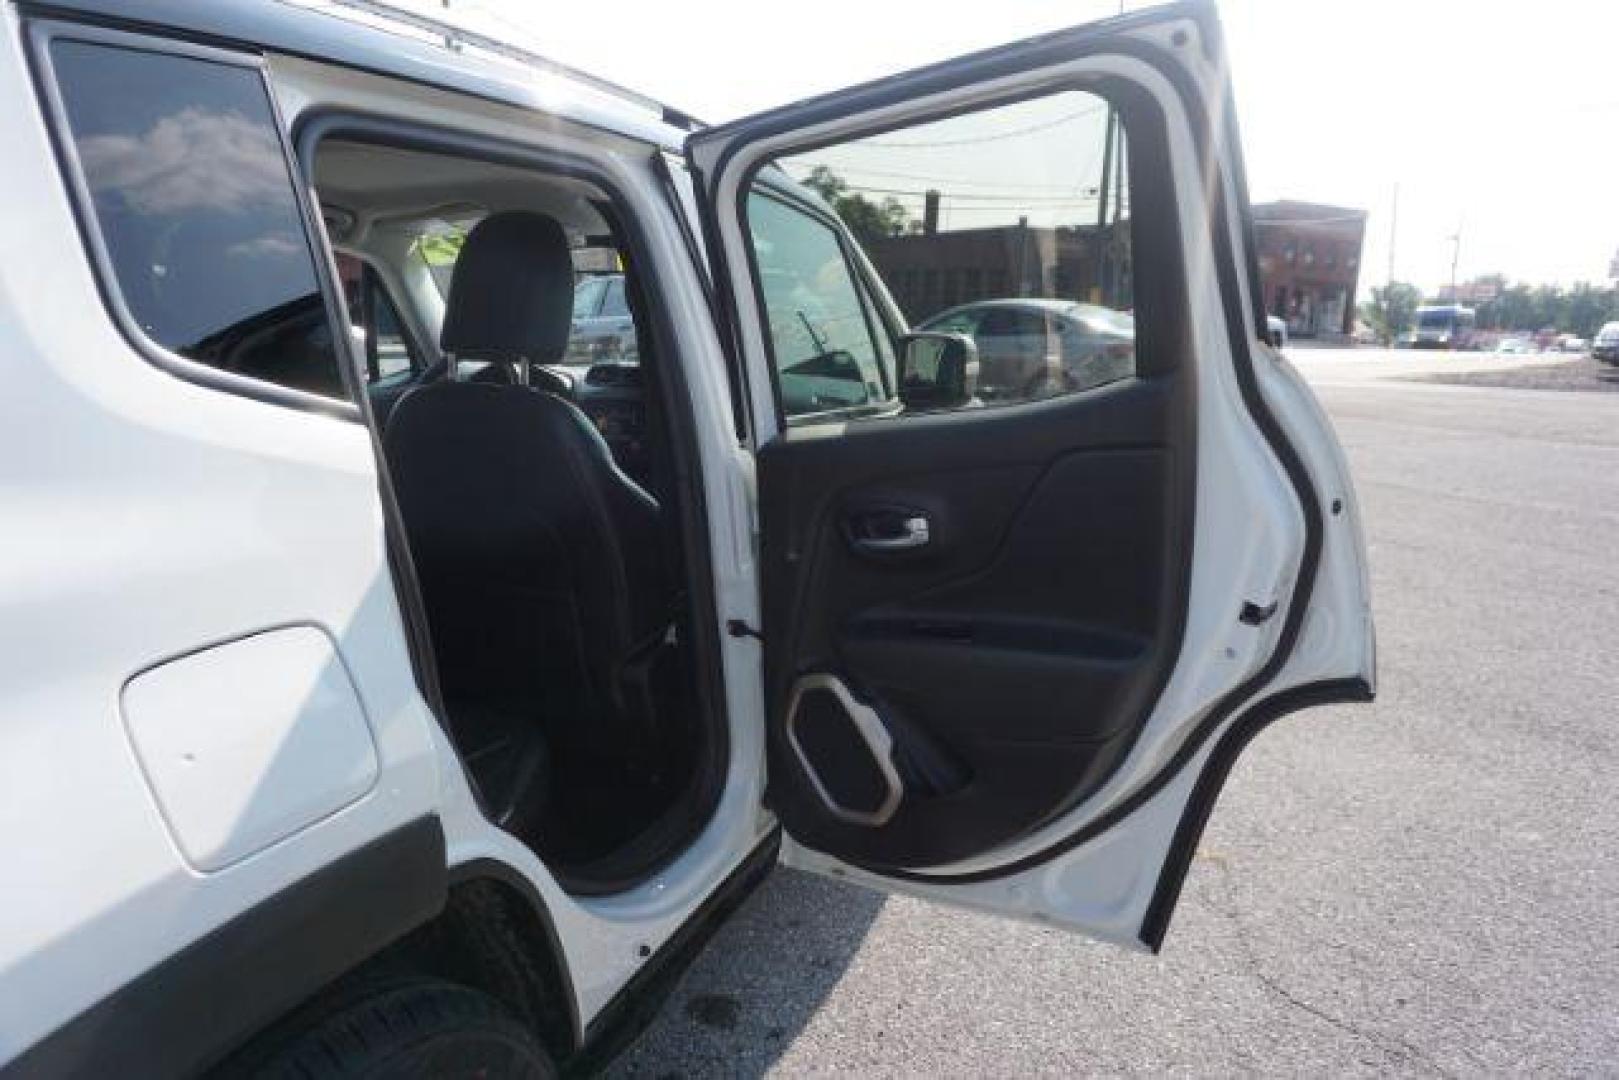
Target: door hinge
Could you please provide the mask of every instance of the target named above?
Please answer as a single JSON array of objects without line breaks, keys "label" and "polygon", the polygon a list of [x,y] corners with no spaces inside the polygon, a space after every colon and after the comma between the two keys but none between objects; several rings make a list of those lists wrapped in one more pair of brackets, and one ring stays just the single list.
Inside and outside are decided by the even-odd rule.
[{"label": "door hinge", "polygon": [[1251,626],[1258,626],[1269,620],[1277,612],[1279,605],[1279,601],[1273,600],[1269,605],[1261,606],[1252,601],[1245,601],[1238,617],[1242,623]]},{"label": "door hinge", "polygon": [[727,633],[734,638],[754,638],[762,643],[764,640],[761,632],[740,619],[729,619],[726,624]]}]

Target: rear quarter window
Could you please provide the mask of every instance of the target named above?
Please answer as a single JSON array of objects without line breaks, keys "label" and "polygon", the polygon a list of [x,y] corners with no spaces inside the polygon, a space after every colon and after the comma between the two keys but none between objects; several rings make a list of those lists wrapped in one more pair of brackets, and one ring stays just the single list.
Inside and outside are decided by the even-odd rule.
[{"label": "rear quarter window", "polygon": [[331,398],[346,398],[336,341],[267,87],[257,67],[63,37],[49,43],[50,59],[72,145],[115,291],[138,333],[170,353],[237,375]]}]

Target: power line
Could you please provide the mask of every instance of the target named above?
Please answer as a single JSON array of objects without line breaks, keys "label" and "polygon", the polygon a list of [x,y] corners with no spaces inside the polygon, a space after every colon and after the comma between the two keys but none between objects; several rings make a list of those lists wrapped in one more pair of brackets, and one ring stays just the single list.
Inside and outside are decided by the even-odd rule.
[{"label": "power line", "polygon": [[1015,138],[1045,130],[1100,112],[1105,106],[1097,105],[1055,119],[1011,131],[976,137],[966,137],[950,140],[913,142],[894,142],[861,140],[848,145],[853,145],[894,149],[939,148],[978,144]]},{"label": "power line", "polygon": [[802,160],[782,159],[784,164],[790,161],[795,166],[812,170],[821,166],[838,175],[856,174],[918,181],[941,187],[952,186],[984,187],[999,190],[1018,190],[1078,193],[1075,187],[1067,184],[1022,184],[939,176],[934,174],[923,174],[856,166]]},{"label": "power line", "polygon": [[1254,218],[1255,228],[1270,226],[1282,227],[1300,225],[1326,225],[1356,222],[1362,222],[1366,220],[1366,215],[1358,213],[1339,216],[1309,219],[1305,218]]},{"label": "power line", "polygon": [[[946,191],[941,191],[941,196],[948,199],[956,206],[970,203],[1038,207],[1047,207],[1093,205],[1098,201],[1095,197],[1077,198],[1028,197],[1015,195],[999,196],[984,194],[953,195]],[[856,187],[851,186],[852,191],[893,196],[904,196],[914,198],[925,198],[927,192],[911,189],[902,189],[860,185]]]}]

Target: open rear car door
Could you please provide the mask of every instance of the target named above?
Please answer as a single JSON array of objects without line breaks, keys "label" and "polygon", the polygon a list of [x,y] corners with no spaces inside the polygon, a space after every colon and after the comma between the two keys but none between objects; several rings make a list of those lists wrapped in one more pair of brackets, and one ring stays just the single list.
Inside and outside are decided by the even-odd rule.
[{"label": "open rear car door", "polygon": [[[1293,370],[1268,345],[1222,43],[1212,8],[1190,5],[1158,9],[998,48],[699,132],[687,143],[707,240],[756,445],[770,805],[790,836],[786,861],[887,889],[1065,926],[1124,943],[1158,949],[1204,823],[1237,752],[1266,722],[1307,705],[1371,698],[1375,661],[1360,522],[1345,462],[1327,419]],[[1129,135],[1135,355],[1132,375],[1080,392],[949,409],[881,408],[813,412],[836,365],[790,369],[780,363],[779,281],[760,266],[762,222],[788,203],[778,158],[876,135],[903,146],[905,128],[1069,89],[1103,97]],[[841,230],[855,288],[869,292],[868,311],[900,319],[872,260]],[[802,308],[795,313],[819,348],[825,333]]]}]

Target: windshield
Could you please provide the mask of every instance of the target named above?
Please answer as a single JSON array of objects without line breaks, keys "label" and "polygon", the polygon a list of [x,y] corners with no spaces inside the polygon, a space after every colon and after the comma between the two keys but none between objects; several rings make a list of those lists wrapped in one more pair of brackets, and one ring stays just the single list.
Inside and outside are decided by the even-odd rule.
[{"label": "windshield", "polygon": [[1132,313],[1091,305],[1077,305],[1073,312],[1077,319],[1098,332],[1116,334],[1133,338],[1135,330],[1135,321]]},{"label": "windshield", "polygon": [[[622,266],[617,249],[609,245],[586,242],[572,248],[575,277],[571,335],[566,353],[558,362],[565,364],[588,364],[605,361],[630,362],[638,361],[638,337],[626,299]],[[419,232],[411,248],[412,255],[426,266],[441,298],[448,300],[455,265],[468,233],[477,220],[453,221],[435,219],[421,223]]]},{"label": "windshield", "polygon": [[1419,312],[1417,316],[1418,325],[1420,329],[1429,330],[1450,329],[1456,322],[1455,313],[1448,310],[1436,310],[1432,311]]}]

